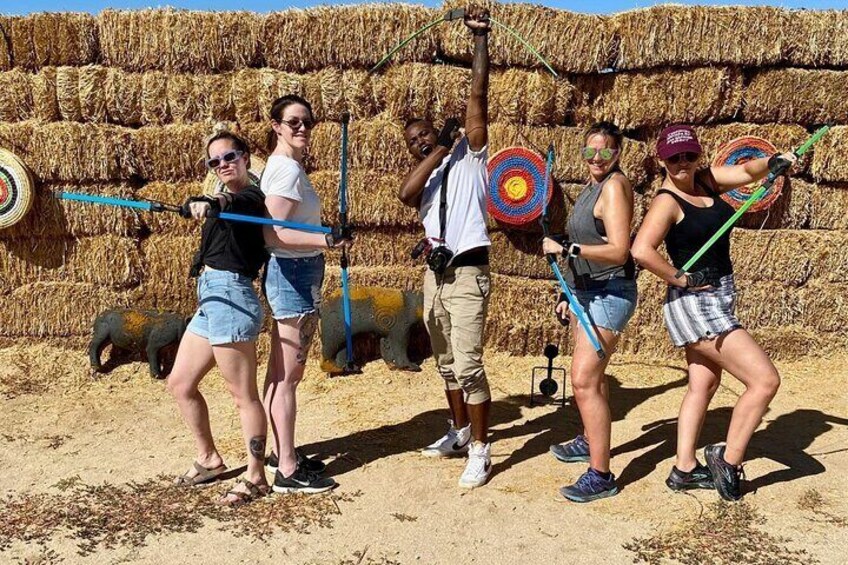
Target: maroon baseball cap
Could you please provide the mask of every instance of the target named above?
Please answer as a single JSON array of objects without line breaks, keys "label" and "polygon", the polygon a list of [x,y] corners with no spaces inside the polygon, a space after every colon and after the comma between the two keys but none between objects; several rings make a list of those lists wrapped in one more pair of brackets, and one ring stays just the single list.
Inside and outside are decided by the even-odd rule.
[{"label": "maroon baseball cap", "polygon": [[664,129],[660,134],[657,141],[657,153],[661,160],[665,160],[674,155],[681,153],[688,152],[700,154],[703,153],[703,149],[699,142],[696,134],[694,130],[691,126],[681,125],[673,125]]}]

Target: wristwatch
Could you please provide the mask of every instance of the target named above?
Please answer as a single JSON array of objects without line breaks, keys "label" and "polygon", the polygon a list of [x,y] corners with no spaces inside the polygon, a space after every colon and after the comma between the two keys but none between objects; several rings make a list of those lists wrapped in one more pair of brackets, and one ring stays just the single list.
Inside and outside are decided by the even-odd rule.
[{"label": "wristwatch", "polygon": [[570,257],[575,258],[579,256],[581,252],[581,248],[579,244],[575,243],[573,243],[569,246],[568,251],[568,253]]}]

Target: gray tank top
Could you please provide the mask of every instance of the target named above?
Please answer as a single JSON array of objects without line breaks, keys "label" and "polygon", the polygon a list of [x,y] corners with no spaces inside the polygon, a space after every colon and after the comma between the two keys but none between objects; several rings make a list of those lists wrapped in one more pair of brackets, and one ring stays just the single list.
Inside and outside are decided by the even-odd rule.
[{"label": "gray tank top", "polygon": [[[605,244],[606,232],[603,221],[594,217],[594,208],[605,184],[611,177],[620,171],[613,171],[599,183],[588,184],[579,195],[575,202],[567,223],[567,229],[570,241],[580,244],[593,245]],[[596,281],[604,281],[615,278],[634,279],[635,266],[631,256],[624,265],[614,265],[587,260],[581,257],[569,258],[569,269],[567,273],[567,282],[577,288],[585,288],[586,284]]]}]

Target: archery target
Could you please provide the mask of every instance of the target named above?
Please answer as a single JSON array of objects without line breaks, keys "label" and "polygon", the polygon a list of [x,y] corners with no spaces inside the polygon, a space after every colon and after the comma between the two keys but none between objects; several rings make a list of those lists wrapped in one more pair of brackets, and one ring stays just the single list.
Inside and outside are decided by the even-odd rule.
[{"label": "archery target", "polygon": [[[208,195],[212,195],[220,192],[224,190],[224,186],[220,181],[214,171],[209,171],[203,182],[203,194]],[[250,157],[251,166],[248,172],[248,174],[258,187],[261,175],[264,169],[266,164],[264,160],[256,156],[251,154]]]},{"label": "archery target", "polygon": [[542,213],[543,205],[549,203],[552,196],[552,182],[545,183],[546,163],[539,154],[521,147],[509,147],[498,152],[490,158],[487,166],[489,178],[488,195],[488,212],[495,219],[506,224],[515,225],[525,224],[539,217]]},{"label": "archery target", "polygon": [[21,220],[31,207],[33,199],[33,182],[23,162],[14,154],[0,147],[0,229],[9,227]]},{"label": "archery target", "polygon": [[[769,156],[777,152],[774,146],[767,140],[753,136],[744,136],[732,140],[719,147],[711,166],[739,165],[751,160]],[[722,198],[736,209],[740,208],[763,183],[759,181],[738,188],[722,194]],[[785,179],[782,175],[775,182],[765,193],[762,198],[750,207],[746,213],[758,212],[769,208],[781,194]]]}]

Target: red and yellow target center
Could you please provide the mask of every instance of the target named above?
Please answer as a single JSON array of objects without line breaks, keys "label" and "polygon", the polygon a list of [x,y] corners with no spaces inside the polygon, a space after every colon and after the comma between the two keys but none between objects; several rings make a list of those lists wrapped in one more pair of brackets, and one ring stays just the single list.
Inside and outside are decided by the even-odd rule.
[{"label": "red and yellow target center", "polygon": [[514,201],[519,201],[525,198],[528,192],[528,187],[526,181],[518,175],[507,180],[504,186],[506,195],[510,199]]}]

